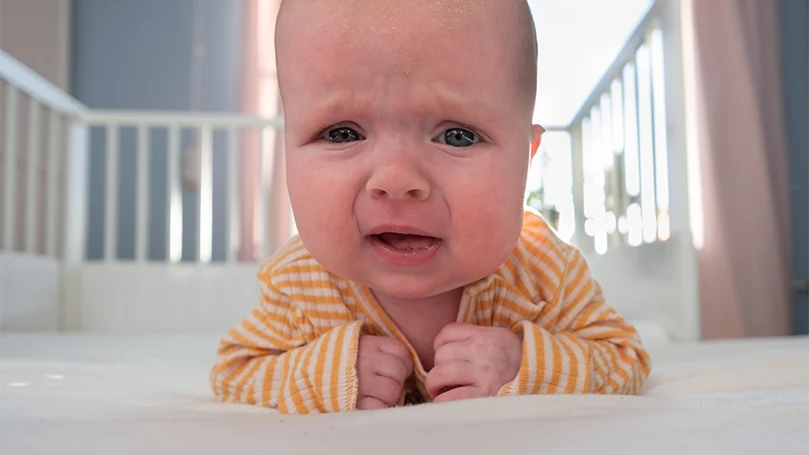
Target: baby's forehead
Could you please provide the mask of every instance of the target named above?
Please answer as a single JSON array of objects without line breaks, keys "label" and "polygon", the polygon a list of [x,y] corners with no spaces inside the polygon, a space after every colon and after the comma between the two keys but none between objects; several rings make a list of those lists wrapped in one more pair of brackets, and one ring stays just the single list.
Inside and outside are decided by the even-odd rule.
[{"label": "baby's forehead", "polygon": [[[279,71],[283,71],[282,61],[292,55],[306,54],[307,59],[328,59],[332,65],[342,64],[342,58],[355,64],[366,53],[368,58],[396,56],[403,72],[421,68],[428,62],[436,62],[434,52],[441,52],[443,60],[471,61],[480,66],[498,64],[501,74],[518,74],[522,92],[532,100],[536,89],[536,41],[531,13],[525,0],[284,0],[279,14],[276,43]],[[459,63],[457,71],[468,70],[469,65]]]},{"label": "baby's forehead", "polygon": [[[305,11],[304,15],[295,17],[296,26],[304,25],[304,21],[315,20],[317,26],[326,31],[330,29],[350,29],[354,26],[353,32],[363,32],[360,28],[364,27],[370,30],[390,30],[419,29],[427,32],[431,26],[440,25],[452,26],[466,20],[465,26],[494,28],[500,26],[505,27],[505,34],[519,39],[524,37],[514,33],[519,30],[521,24],[531,23],[528,28],[533,28],[530,10],[525,0],[282,0],[279,12],[279,22],[292,10]],[[293,25],[291,32],[299,29]],[[427,21],[425,17],[433,19]]]},{"label": "baby's forehead", "polygon": [[[400,9],[419,9],[433,11],[447,10],[456,13],[469,14],[473,12],[475,7],[479,8],[490,4],[496,6],[503,0],[409,0],[405,1],[399,0],[282,0],[279,11],[283,12],[287,8],[294,5],[306,4],[326,8],[349,7],[358,12],[365,11],[384,11],[393,12]],[[506,3],[517,3],[522,0],[506,0]]]}]

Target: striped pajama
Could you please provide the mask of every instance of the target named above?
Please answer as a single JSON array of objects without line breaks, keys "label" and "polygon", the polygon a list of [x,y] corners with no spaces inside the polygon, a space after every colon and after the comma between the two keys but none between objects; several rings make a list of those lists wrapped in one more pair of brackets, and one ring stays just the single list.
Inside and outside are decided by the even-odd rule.
[{"label": "striped pajama", "polygon": [[[260,301],[250,314],[223,337],[211,375],[212,390],[220,401],[261,405],[296,414],[350,411],[355,409],[358,389],[356,368],[358,340],[361,334],[385,335],[397,338],[410,348],[415,364],[414,381],[422,397],[429,399],[423,385],[426,375],[414,350],[376,301],[369,289],[331,274],[315,261],[296,237],[259,270]],[[518,375],[499,390],[499,395],[597,393],[602,394],[634,394],[639,392],[650,371],[650,360],[635,329],[605,302],[599,285],[590,275],[587,264],[578,250],[560,240],[538,215],[526,211],[521,237],[511,257],[491,275],[464,288],[458,321],[480,325],[507,327],[523,337],[523,355]]]}]

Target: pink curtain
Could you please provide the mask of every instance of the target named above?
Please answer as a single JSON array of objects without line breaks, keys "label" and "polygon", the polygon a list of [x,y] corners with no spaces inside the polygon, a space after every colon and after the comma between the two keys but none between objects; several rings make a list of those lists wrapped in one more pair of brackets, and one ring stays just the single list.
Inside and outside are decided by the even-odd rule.
[{"label": "pink curtain", "polygon": [[[258,131],[244,131],[241,139],[243,156],[241,193],[242,201],[240,238],[241,238],[240,258],[247,261],[258,257],[258,244],[268,240],[270,254],[290,236],[289,202],[286,187],[283,156],[283,135],[269,130],[263,134],[264,148],[268,159],[262,171],[269,175],[270,187],[259,189],[258,169],[260,136]],[[280,115],[280,100],[277,88],[274,57],[274,22],[282,0],[246,0],[244,14],[242,94],[242,110],[246,113],[272,118]],[[270,195],[270,210],[263,219],[264,230],[257,229],[256,216],[259,201],[259,191],[268,191]]]},{"label": "pink curtain", "polygon": [[791,277],[787,156],[781,96],[777,1],[765,0],[694,0],[692,18],[683,17],[683,21],[692,21],[696,47],[697,90],[699,94],[698,110],[705,223],[705,243],[699,254],[701,297],[702,334],[704,338],[722,338],[789,334],[790,321]]}]

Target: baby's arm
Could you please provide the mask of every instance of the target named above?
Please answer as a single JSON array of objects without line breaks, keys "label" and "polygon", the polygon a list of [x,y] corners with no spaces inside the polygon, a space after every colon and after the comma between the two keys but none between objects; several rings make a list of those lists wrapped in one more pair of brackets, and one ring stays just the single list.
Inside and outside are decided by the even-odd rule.
[{"label": "baby's arm", "polygon": [[572,393],[629,394],[639,393],[650,370],[650,358],[642,346],[636,330],[612,308],[606,304],[599,285],[590,275],[586,262],[578,250],[572,248],[568,255],[564,272],[557,305],[545,308],[536,320],[520,322],[515,329],[523,338],[523,352],[520,370],[515,380],[502,387],[500,395]]},{"label": "baby's arm", "polygon": [[211,374],[211,384],[218,399],[223,402],[255,404],[277,409],[284,413],[302,414],[346,411],[355,408],[358,389],[356,367],[358,343],[361,322],[357,321],[333,328],[318,336],[312,333],[314,329],[306,321],[300,309],[291,303],[290,298],[262,281],[261,303],[252,313],[222,339],[216,363]]}]

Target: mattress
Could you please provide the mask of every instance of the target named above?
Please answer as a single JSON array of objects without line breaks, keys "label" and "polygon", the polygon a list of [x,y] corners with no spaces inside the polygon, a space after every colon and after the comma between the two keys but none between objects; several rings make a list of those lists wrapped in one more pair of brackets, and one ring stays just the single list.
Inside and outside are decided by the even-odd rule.
[{"label": "mattress", "polygon": [[217,342],[217,336],[139,336],[3,334],[0,338],[0,452],[6,455],[22,454],[261,453],[397,454],[456,453],[581,453],[666,454],[670,453],[809,454],[809,337],[727,341],[682,345],[658,342],[647,345],[654,359],[653,372],[641,396],[540,396],[485,399],[335,415],[287,416],[259,407],[214,403],[207,380]]}]

